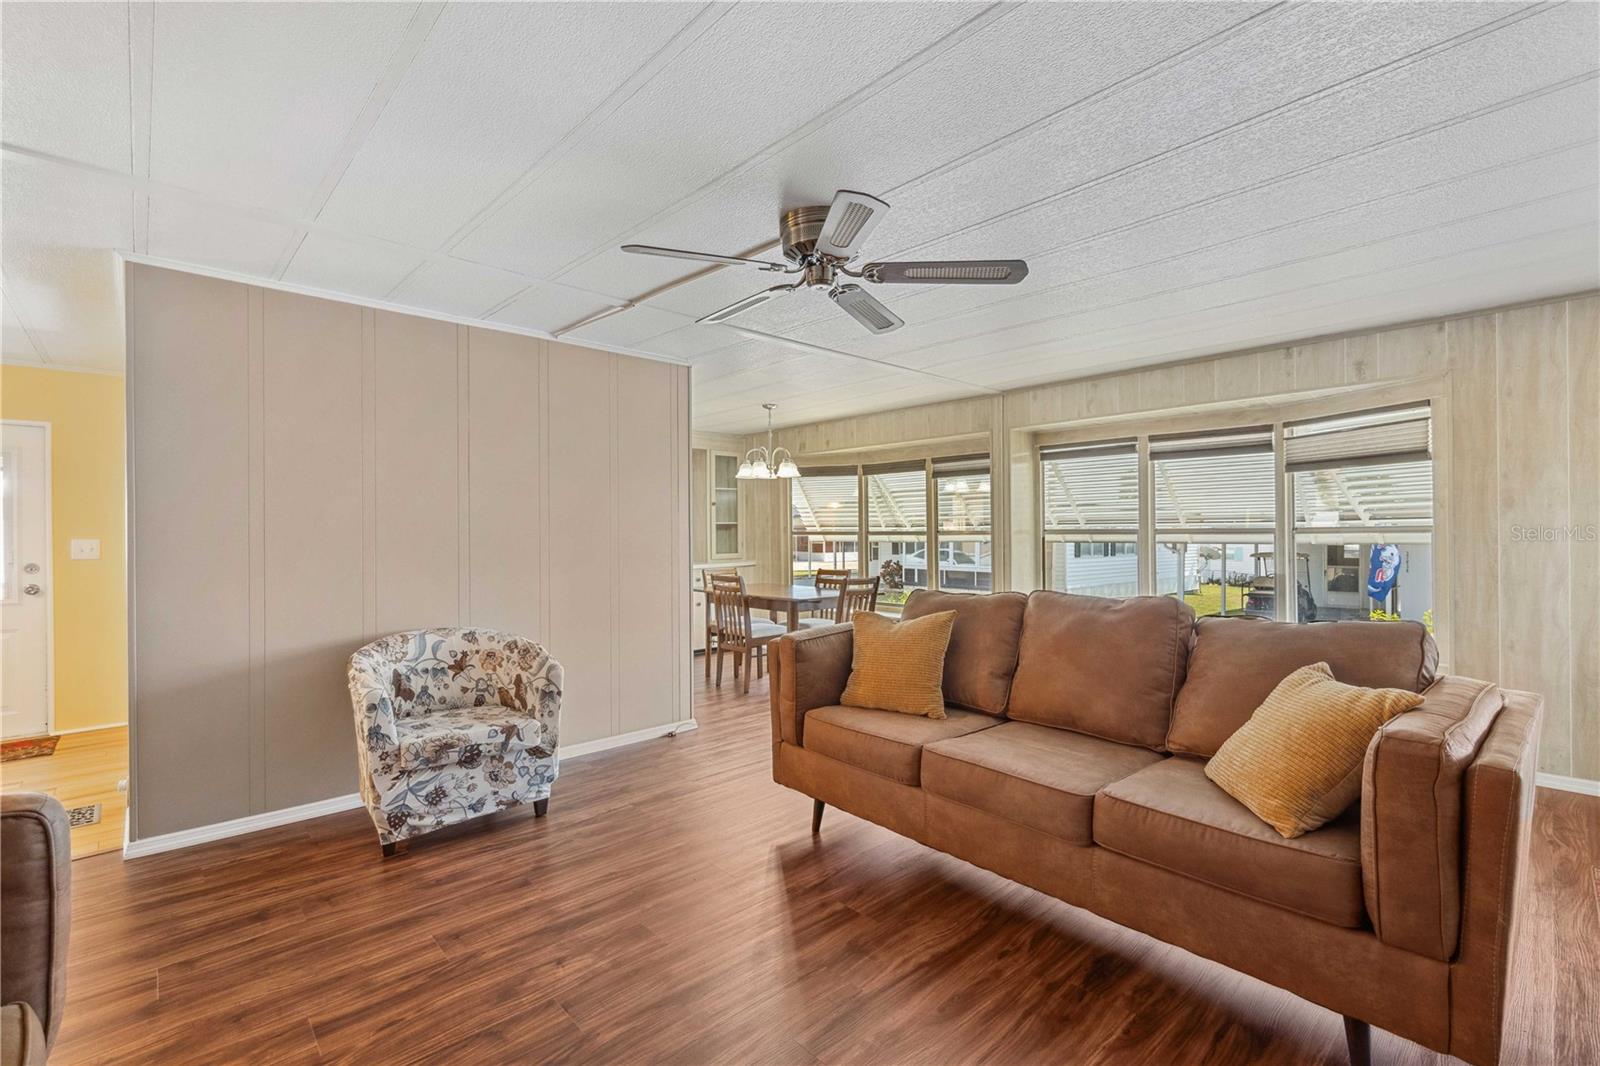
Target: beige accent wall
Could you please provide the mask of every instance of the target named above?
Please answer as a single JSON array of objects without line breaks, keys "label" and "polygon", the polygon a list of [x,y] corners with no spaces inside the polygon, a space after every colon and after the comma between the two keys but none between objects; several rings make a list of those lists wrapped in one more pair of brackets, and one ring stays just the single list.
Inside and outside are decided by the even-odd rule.
[{"label": "beige accent wall", "polygon": [[544,642],[566,670],[561,740],[568,747],[689,719],[688,371],[685,367],[132,264],[127,273],[132,639],[132,838],[139,839],[349,794],[357,789],[353,723],[344,674],[349,654],[381,633],[424,626],[471,625],[510,629]]},{"label": "beige accent wall", "polygon": [[[1428,399],[1435,407],[1437,618],[1442,650],[1450,670],[1541,693],[1547,701],[1539,767],[1549,774],[1600,780],[1600,337],[1600,294],[1572,297],[1112,374],[855,418],[784,428],[778,438],[805,465],[965,451],[985,440],[994,459],[997,587],[1036,588],[1039,550],[1035,448],[1040,441],[1271,420],[1291,408],[1306,415]],[[764,575],[782,575],[788,564],[786,485],[770,484],[751,501],[749,549]]]}]

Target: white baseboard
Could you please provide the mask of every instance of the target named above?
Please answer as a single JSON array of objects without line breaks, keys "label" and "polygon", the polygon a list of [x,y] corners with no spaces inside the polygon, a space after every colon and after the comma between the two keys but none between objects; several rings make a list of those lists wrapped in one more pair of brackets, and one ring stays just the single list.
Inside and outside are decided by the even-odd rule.
[{"label": "white baseboard", "polygon": [[562,761],[665,736],[669,736],[697,729],[697,721],[692,717],[681,721],[664,724],[613,736],[562,747],[559,752]]},{"label": "white baseboard", "polygon": [[165,834],[148,837],[126,843],[122,853],[125,860],[188,847],[272,828],[299,821],[341,812],[361,807],[361,796],[356,793]]},{"label": "white baseboard", "polygon": [[1590,796],[1600,797],[1600,781],[1540,772],[1536,779],[1538,786],[1572,792]]},{"label": "white baseboard", "polygon": [[[355,793],[231,820],[126,842],[123,851],[123,859],[131,859],[189,847],[362,807],[360,793]],[[697,721],[692,717],[682,721],[669,723],[561,748],[558,753],[562,762],[598,752],[696,729]]]},{"label": "white baseboard", "polygon": [[55,735],[62,736],[125,727],[129,724],[125,721],[106,724],[78,727],[70,729],[56,730]]}]

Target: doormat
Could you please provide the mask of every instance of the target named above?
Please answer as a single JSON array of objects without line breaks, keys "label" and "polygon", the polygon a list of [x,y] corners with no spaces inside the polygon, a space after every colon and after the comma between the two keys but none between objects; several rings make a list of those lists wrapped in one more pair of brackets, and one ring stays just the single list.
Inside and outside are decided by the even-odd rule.
[{"label": "doormat", "polygon": [[60,736],[45,736],[7,741],[0,743],[0,762],[20,760],[53,754],[60,739]]},{"label": "doormat", "polygon": [[99,823],[101,819],[101,805],[97,803],[68,809],[69,828],[75,828],[93,825]]}]

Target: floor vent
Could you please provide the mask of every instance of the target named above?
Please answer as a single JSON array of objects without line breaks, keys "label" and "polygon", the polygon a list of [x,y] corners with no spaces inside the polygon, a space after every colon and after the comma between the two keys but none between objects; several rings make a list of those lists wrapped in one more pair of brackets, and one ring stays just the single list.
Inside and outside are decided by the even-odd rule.
[{"label": "floor vent", "polygon": [[97,803],[84,806],[70,808],[67,813],[70,827],[75,828],[89,826],[99,823],[101,819],[101,805]]}]

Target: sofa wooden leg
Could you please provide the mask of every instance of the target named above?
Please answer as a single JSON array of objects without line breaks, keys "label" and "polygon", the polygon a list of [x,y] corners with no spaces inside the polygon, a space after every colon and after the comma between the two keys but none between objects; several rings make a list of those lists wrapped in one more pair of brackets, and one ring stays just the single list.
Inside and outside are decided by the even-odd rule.
[{"label": "sofa wooden leg", "polygon": [[1345,1015],[1343,1019],[1350,1066],[1371,1066],[1370,1042],[1371,1031],[1369,1024]]},{"label": "sofa wooden leg", "polygon": [[384,858],[390,858],[405,851],[405,841],[392,841],[381,843],[382,854]]},{"label": "sofa wooden leg", "polygon": [[814,800],[812,817],[811,830],[813,834],[819,833],[825,807],[825,803],[820,800]]},{"label": "sofa wooden leg", "polygon": [[536,817],[543,817],[547,814],[549,802],[549,797],[535,800],[532,805]]}]

